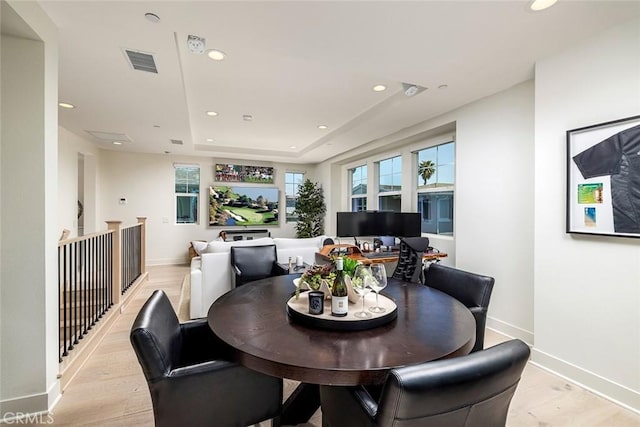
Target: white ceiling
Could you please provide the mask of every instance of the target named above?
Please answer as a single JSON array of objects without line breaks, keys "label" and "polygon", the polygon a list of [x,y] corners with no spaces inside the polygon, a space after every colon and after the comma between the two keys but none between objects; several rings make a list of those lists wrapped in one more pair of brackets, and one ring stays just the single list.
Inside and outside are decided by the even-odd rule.
[{"label": "white ceiling", "polygon": [[[365,144],[531,78],[535,62],[617,24],[640,15],[640,1],[561,1],[544,12],[530,12],[527,1],[439,1],[262,2],[72,1],[43,1],[39,2],[60,30],[60,100],[77,105],[73,110],[60,109],[60,125],[108,149],[285,162],[316,163],[360,145]],[[130,69],[123,48],[153,53],[159,74]],[[189,53],[186,41],[189,34],[205,38],[207,48],[218,48],[227,53],[226,61],[216,62],[203,55]],[[86,130],[126,134],[133,141],[119,146],[93,138]],[[429,88],[410,99],[402,93],[402,81]],[[144,19],[146,11],[160,16],[159,24]],[[371,90],[375,84],[387,84],[388,90],[378,93]],[[172,145],[170,139],[184,140],[184,146]],[[218,117],[207,117],[206,110],[218,111]],[[244,113],[255,117],[252,122],[242,121]],[[316,128],[326,123],[327,131]]]}]

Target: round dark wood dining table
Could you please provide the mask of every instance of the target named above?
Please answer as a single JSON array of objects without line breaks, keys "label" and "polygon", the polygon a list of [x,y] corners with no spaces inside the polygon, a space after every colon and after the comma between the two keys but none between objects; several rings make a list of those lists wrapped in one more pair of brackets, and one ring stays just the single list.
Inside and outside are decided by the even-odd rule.
[{"label": "round dark wood dining table", "polygon": [[[234,289],[215,301],[208,312],[208,323],[214,334],[231,347],[234,360],[247,367],[269,375],[315,384],[336,385],[381,384],[390,370],[397,367],[468,354],[475,343],[475,321],[469,310],[454,298],[429,287],[389,278],[388,285],[381,293],[394,301],[398,307],[397,318],[385,325],[361,331],[348,331],[317,329],[299,325],[287,315],[286,304],[296,289],[292,280],[300,275],[283,275],[252,282]],[[350,310],[356,310],[357,305],[350,304]]]},{"label": "round dark wood dining table", "polygon": [[[295,291],[294,279],[301,275],[297,274],[273,277],[249,283],[229,291],[213,303],[208,313],[208,323],[213,332],[230,347],[232,359],[243,366],[272,376],[297,380],[303,382],[285,404],[282,423],[293,424],[306,421],[319,405],[318,385],[332,385],[337,386],[381,384],[390,370],[399,367],[468,354],[475,343],[475,321],[469,310],[454,298],[429,287],[389,278],[387,287],[381,293],[394,301],[397,306],[397,317],[387,324],[370,329],[355,331],[317,329],[300,325],[287,314],[286,306]],[[350,305],[350,310],[356,310],[357,305]]]}]

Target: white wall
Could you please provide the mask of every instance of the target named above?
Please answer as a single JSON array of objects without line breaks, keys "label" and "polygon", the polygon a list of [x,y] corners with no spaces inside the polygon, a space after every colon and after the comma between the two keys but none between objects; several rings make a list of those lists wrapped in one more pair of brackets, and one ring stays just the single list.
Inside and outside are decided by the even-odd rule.
[{"label": "white wall", "polygon": [[[106,230],[105,220],[122,220],[124,227],[136,223],[136,216],[147,216],[147,240],[146,255],[148,264],[186,263],[188,259],[188,248],[191,240],[212,240],[217,237],[220,227],[208,227],[208,187],[214,184],[214,168],[216,163],[230,163],[263,165],[261,162],[235,161],[231,159],[126,153],[102,150],[98,160],[100,196],[99,223]],[[174,163],[189,164],[198,164],[200,168],[199,224],[175,224]],[[274,186],[280,187],[280,203],[284,208],[284,172],[304,172],[305,177],[315,181],[315,166],[296,164],[271,163],[265,165],[275,167]],[[280,225],[260,227],[268,229],[273,237],[295,237],[294,223],[286,223],[282,214]],[[127,198],[127,205],[119,204],[120,198]]]},{"label": "white wall", "polygon": [[640,241],[636,239],[570,235],[565,234],[565,191],[566,148],[565,131],[640,114],[640,21],[635,20],[605,33],[557,56],[539,62],[536,67],[535,130],[535,319],[536,344],[534,360],[640,411]]},{"label": "white wall", "polygon": [[453,112],[457,128],[455,209],[456,267],[493,276],[496,281],[489,309],[489,325],[533,344],[533,162],[533,107],[534,83],[529,81],[505,91],[473,103]]},{"label": "white wall", "polygon": [[[58,227],[60,232],[64,229],[70,229],[72,238],[77,235],[77,204],[79,191],[78,186],[78,155],[88,156],[99,157],[100,151],[95,144],[72,133],[61,127],[58,127],[59,140],[58,149]],[[94,207],[95,195],[99,190],[95,184],[95,175],[85,173],[85,188],[90,188],[90,191],[85,191],[84,209],[85,223],[85,234],[95,231],[94,228],[96,211]],[[91,169],[95,162],[88,159],[84,165],[85,170]]]},{"label": "white wall", "polygon": [[35,2],[10,2],[2,5],[3,13],[9,13],[31,38],[2,36],[1,47],[2,86],[1,97],[3,117],[1,145],[1,186],[0,243],[2,250],[0,261],[0,338],[1,348],[0,417],[4,419],[5,414],[19,412],[29,413],[48,410],[59,396],[58,369],[58,308],[56,243],[58,238],[56,213],[57,171],[57,63],[58,57],[57,34],[54,25]]}]

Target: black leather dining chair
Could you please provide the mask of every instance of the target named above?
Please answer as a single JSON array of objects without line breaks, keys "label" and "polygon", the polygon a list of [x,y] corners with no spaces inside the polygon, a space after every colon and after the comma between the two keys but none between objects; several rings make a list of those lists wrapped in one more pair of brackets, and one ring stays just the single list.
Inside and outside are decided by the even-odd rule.
[{"label": "black leather dining chair", "polygon": [[275,245],[263,245],[261,246],[243,246],[231,247],[231,263],[235,276],[235,283],[236,287],[252,281],[280,275],[287,274],[287,269],[277,263],[277,254]]},{"label": "black leather dining chair", "polygon": [[482,350],[484,346],[484,341],[487,313],[491,295],[494,284],[494,278],[434,263],[426,268],[424,274],[424,284],[441,291],[455,298],[469,308],[475,319],[476,323],[476,340],[472,352]]},{"label": "black leather dining chair", "polygon": [[400,238],[400,250],[398,263],[392,275],[393,278],[415,283],[421,283],[423,253],[428,250],[430,240],[426,237],[414,237],[410,238]]},{"label": "black leather dining chair", "polygon": [[156,290],[141,309],[131,328],[130,339],[147,381],[152,400],[155,425],[159,427],[192,426],[245,426],[272,419],[272,425],[279,426],[283,388],[282,379],[265,375],[226,360],[225,355],[227,347],[214,336],[205,319],[180,324],[166,294],[160,290]]},{"label": "black leather dining chair", "polygon": [[530,353],[529,347],[521,340],[511,340],[482,351],[463,356],[394,369],[390,371],[378,399],[374,399],[363,386],[348,387],[332,386],[320,386],[323,427],[362,427],[366,426],[393,427],[492,427],[505,426],[509,407]]}]

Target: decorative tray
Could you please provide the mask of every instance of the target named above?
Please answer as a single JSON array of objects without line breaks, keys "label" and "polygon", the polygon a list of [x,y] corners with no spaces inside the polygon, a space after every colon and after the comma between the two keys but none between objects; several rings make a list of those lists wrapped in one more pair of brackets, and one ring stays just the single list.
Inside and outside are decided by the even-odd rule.
[{"label": "decorative tray", "polygon": [[379,304],[387,310],[382,313],[373,313],[368,311],[368,308],[375,305],[375,294],[372,292],[365,296],[365,310],[371,314],[371,317],[364,319],[355,317],[354,314],[362,310],[362,301],[360,300],[356,303],[350,303],[347,316],[341,317],[336,317],[331,315],[331,299],[324,299],[324,310],[323,314],[315,315],[309,314],[309,308],[308,291],[300,292],[298,299],[295,295],[290,298],[287,303],[287,313],[292,320],[304,326],[324,329],[353,331],[369,329],[384,325],[394,320],[397,316],[397,306],[395,302],[382,294],[379,295]]}]

